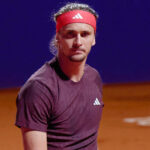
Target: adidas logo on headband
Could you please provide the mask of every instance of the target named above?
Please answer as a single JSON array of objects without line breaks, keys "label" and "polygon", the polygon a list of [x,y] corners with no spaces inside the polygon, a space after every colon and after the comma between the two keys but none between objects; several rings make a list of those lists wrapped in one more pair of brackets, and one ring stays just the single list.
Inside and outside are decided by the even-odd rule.
[{"label": "adidas logo on headband", "polygon": [[96,17],[91,13],[87,11],[81,10],[71,10],[73,11],[69,11],[62,14],[57,17],[56,24],[56,32],[57,32],[64,26],[68,24],[75,23],[83,23],[91,25],[94,29],[96,32]]},{"label": "adidas logo on headband", "polygon": [[78,13],[73,17],[71,18],[73,19],[83,19],[83,18],[80,13]]}]

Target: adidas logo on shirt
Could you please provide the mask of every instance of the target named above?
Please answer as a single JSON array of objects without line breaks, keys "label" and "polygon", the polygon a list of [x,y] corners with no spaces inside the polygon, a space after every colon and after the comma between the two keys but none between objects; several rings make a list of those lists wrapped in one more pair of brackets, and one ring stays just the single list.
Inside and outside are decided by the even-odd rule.
[{"label": "adidas logo on shirt", "polygon": [[101,105],[98,99],[99,98],[96,98],[93,104],[94,105]]},{"label": "adidas logo on shirt", "polygon": [[83,19],[83,18],[80,13],[78,13],[73,17],[71,18],[73,19]]}]

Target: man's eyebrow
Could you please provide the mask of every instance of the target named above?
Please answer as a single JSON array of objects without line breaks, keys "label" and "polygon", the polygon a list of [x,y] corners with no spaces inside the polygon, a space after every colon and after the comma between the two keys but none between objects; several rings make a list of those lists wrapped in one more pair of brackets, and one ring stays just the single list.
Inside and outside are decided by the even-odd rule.
[{"label": "man's eyebrow", "polygon": [[67,32],[74,32],[76,31],[72,29],[68,29],[68,30],[65,31]]},{"label": "man's eyebrow", "polygon": [[74,31],[75,32],[77,30],[71,29],[65,29],[65,31]]},{"label": "man's eyebrow", "polygon": [[74,29],[67,29],[63,32],[89,32],[89,33],[93,31],[85,30],[77,31]]}]

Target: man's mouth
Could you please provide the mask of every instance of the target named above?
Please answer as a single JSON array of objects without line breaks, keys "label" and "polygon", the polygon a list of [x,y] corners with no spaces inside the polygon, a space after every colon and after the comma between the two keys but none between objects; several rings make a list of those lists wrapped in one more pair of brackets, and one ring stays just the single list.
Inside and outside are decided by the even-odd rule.
[{"label": "man's mouth", "polygon": [[73,52],[78,53],[82,53],[86,50],[82,49],[72,49]]}]

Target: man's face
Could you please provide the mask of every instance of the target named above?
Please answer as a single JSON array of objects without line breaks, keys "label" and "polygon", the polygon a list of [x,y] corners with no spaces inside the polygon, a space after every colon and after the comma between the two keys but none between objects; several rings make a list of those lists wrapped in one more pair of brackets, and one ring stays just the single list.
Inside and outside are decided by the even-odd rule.
[{"label": "man's face", "polygon": [[68,59],[73,62],[80,62],[85,61],[90,51],[92,46],[95,45],[95,35],[93,27],[90,26],[90,25],[82,23],[73,23],[65,26],[61,29],[60,30],[56,35],[57,42],[58,48],[58,56],[62,58],[63,59],[64,57]]}]

